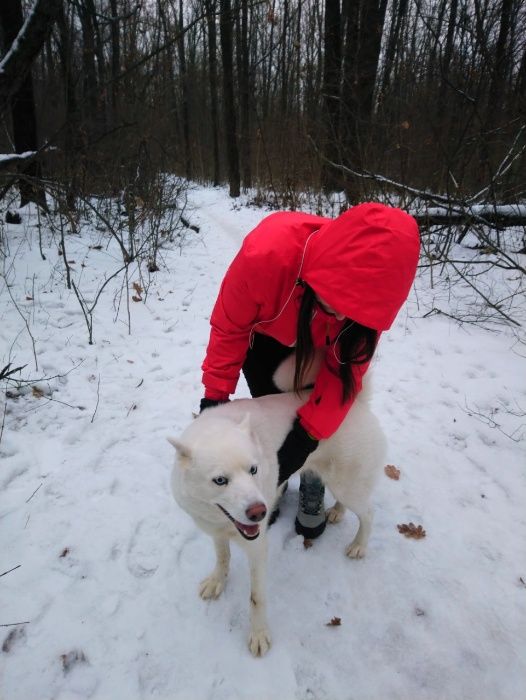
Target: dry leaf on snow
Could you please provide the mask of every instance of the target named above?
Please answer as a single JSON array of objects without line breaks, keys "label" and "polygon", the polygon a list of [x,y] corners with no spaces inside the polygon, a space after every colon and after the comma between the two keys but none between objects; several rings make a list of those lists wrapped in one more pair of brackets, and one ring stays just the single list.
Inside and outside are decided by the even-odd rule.
[{"label": "dry leaf on snow", "polygon": [[384,471],[386,475],[390,478],[394,480],[399,480],[400,474],[400,470],[398,469],[393,465],[389,465],[391,464],[385,466]]},{"label": "dry leaf on snow", "polygon": [[417,539],[421,539],[426,536],[426,532],[421,525],[416,526],[411,521],[409,524],[405,524],[397,525],[399,532],[409,538]]},{"label": "dry leaf on snow", "polygon": [[80,664],[89,663],[83,651],[81,650],[74,650],[66,654],[62,654],[60,657],[64,673],[66,674],[76,665]]},{"label": "dry leaf on snow", "polygon": [[341,618],[337,617],[333,617],[329,623],[326,623],[326,626],[341,626]]}]

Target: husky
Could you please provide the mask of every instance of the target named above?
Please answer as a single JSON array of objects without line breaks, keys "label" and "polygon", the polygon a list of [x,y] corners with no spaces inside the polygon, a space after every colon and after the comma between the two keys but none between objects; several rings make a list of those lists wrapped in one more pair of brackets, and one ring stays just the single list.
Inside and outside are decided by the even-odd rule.
[{"label": "husky", "polygon": [[[172,475],[172,490],[176,501],[213,540],[216,553],[215,569],[200,584],[199,595],[205,600],[218,598],[224,589],[228,573],[230,556],[230,540],[237,542],[245,551],[249,561],[251,585],[249,649],[254,656],[262,656],[270,649],[271,641],[266,614],[265,578],[267,557],[267,522],[283,490],[282,486],[278,487],[278,468],[277,453],[293,423],[297,409],[307,400],[308,394],[290,392],[249,399],[238,399],[203,411],[186,429],[178,439],[168,438],[176,450],[176,460]],[[346,507],[358,516],[359,528],[353,540],[346,548],[346,556],[359,559],[365,555],[372,524],[373,513],[370,498],[377,477],[383,467],[386,443],[380,424],[369,406],[370,387],[364,386],[338,430],[328,439],[322,440],[300,471],[311,470],[317,473],[336,498],[336,502],[327,512],[328,522],[335,523],[342,521]],[[273,379],[279,387],[289,388],[286,380],[292,373],[281,366]]]}]

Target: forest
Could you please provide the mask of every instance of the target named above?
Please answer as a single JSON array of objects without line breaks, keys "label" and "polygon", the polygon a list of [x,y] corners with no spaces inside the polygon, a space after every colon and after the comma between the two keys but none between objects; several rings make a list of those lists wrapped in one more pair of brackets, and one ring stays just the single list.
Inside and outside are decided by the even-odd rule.
[{"label": "forest", "polygon": [[[64,186],[67,205],[74,209],[76,196],[118,192],[133,186],[143,196],[148,182],[159,170],[211,185],[228,182],[232,198],[254,187],[259,199],[284,208],[298,207],[301,192],[342,192],[344,206],[381,194],[410,202],[418,198],[440,207],[448,202],[464,209],[460,218],[473,217],[473,205],[521,203],[526,189],[524,154],[526,146],[526,8],[520,0],[258,0],[35,0],[3,0],[0,9],[3,49],[0,77],[0,101],[3,124],[0,151],[13,156],[1,162],[3,194],[12,182],[17,161],[23,200],[43,201],[44,177]],[[490,222],[499,217],[488,211]]]},{"label": "forest", "polygon": [[[496,700],[524,697],[526,630],[525,606],[526,274],[526,3],[521,0],[0,0],[0,698],[8,700]],[[320,539],[298,536],[295,525],[302,499],[300,477],[293,473],[269,534],[268,609],[273,648],[249,646],[265,658],[252,658],[247,644],[250,616],[261,599],[248,596],[251,577],[241,548],[233,547],[229,581],[219,601],[201,599],[198,590],[222,592],[224,567],[214,569],[214,544],[171,496],[175,453],[188,426],[199,426],[199,412],[227,410],[253,393],[243,372],[225,394],[207,396],[202,367],[209,348],[215,299],[224,299],[225,335],[238,355],[224,354],[224,377],[251,346],[255,327],[285,319],[301,295],[303,263],[312,234],[334,227],[316,223],[295,259],[289,239],[297,230],[268,224],[271,252],[225,295],[225,279],[248,234],[266,221],[316,221],[309,214],[347,221],[378,204],[402,209],[415,218],[412,249],[381,246],[377,225],[365,226],[371,263],[348,264],[335,288],[341,300],[352,290],[360,315],[342,309],[314,285],[300,333],[286,335],[286,355],[306,342],[317,313],[329,315],[321,341],[327,385],[319,411],[330,415],[331,380],[349,361],[361,366],[355,399],[369,403],[387,439],[387,453],[376,465],[375,518],[366,559],[348,559],[365,505],[333,518]],[[225,424],[218,445],[203,437],[211,465],[205,476],[212,512],[247,547],[246,499],[233,519],[214,489],[226,487],[233,467]],[[247,415],[234,432],[254,447],[238,479],[262,484],[269,461],[259,449],[263,421]],[[365,328],[361,310],[389,306],[386,280],[400,278],[409,260],[413,270],[395,322]],[[326,247],[327,278],[333,286],[340,240],[351,249],[357,225],[343,226]],[[365,331],[354,360],[343,354],[346,329]],[[370,452],[349,441],[344,476]],[[323,522],[336,509],[328,483],[317,512]],[[189,447],[183,460],[190,484],[197,470]],[[263,319],[257,316],[272,296],[284,301]],[[358,396],[370,360],[372,383]],[[303,427],[309,452],[319,442]],[[330,339],[331,321],[343,322]],[[371,454],[381,442],[373,430]],[[295,273],[283,283],[286,263]]]}]

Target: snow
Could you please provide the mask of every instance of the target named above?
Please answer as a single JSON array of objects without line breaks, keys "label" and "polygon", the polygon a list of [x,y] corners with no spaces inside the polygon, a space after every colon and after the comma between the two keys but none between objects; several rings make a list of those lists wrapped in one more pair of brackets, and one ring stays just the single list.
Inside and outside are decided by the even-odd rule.
[{"label": "snow", "polygon": [[[67,290],[57,240],[44,228],[42,238],[45,261],[39,255],[35,210],[22,209],[23,224],[5,226],[3,276],[0,280],[0,364],[27,365],[22,375],[39,381],[40,392],[28,388],[7,399],[0,448],[0,575],[0,599],[0,641],[0,696],[4,700],[105,700],[155,698],[175,700],[308,700],[408,700],[508,700],[520,697],[526,676],[525,445],[526,378],[524,337],[512,326],[461,326],[443,314],[424,316],[430,308],[459,302],[424,272],[392,330],[383,336],[374,368],[375,406],[389,440],[389,461],[402,471],[399,482],[383,476],[375,493],[376,518],[366,559],[351,562],[343,554],[358,524],[350,512],[307,550],[293,529],[298,483],[294,478],[284,500],[281,516],[270,532],[268,598],[273,647],[264,659],[252,659],[247,649],[249,572],[241,550],[233,548],[231,575],[221,599],[205,603],[197,595],[198,584],[214,566],[213,544],[174,503],[168,486],[174,451],[165,437],[179,434],[191,419],[201,397],[200,366],[208,338],[208,319],[222,276],[244,236],[267,212],[233,203],[223,189],[193,188],[191,211],[186,214],[201,232],[186,232],[183,243],[163,249],[163,264],[142,303],[130,301],[131,334],[121,277],[110,282],[95,308],[93,345],[88,345],[84,318],[74,293]],[[86,298],[120,265],[117,247],[93,227],[67,237],[67,257]],[[428,535],[419,541],[402,537],[396,524],[421,523]],[[341,627],[326,626],[333,617],[341,617]],[[242,380],[237,395],[249,395]],[[141,281],[136,270],[128,282]]]},{"label": "snow", "polygon": [[29,158],[35,155],[37,151],[26,151],[19,154],[17,153],[4,154],[0,154],[0,164],[4,162],[9,162],[15,160],[21,160]]}]

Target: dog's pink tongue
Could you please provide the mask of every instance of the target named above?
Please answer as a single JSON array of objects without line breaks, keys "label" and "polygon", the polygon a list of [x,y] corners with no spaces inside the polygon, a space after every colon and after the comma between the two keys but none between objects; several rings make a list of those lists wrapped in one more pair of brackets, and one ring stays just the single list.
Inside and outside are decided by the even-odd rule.
[{"label": "dog's pink tongue", "polygon": [[250,537],[254,536],[258,533],[259,529],[259,524],[253,525],[247,525],[238,522],[238,525],[243,532],[248,536]]}]

